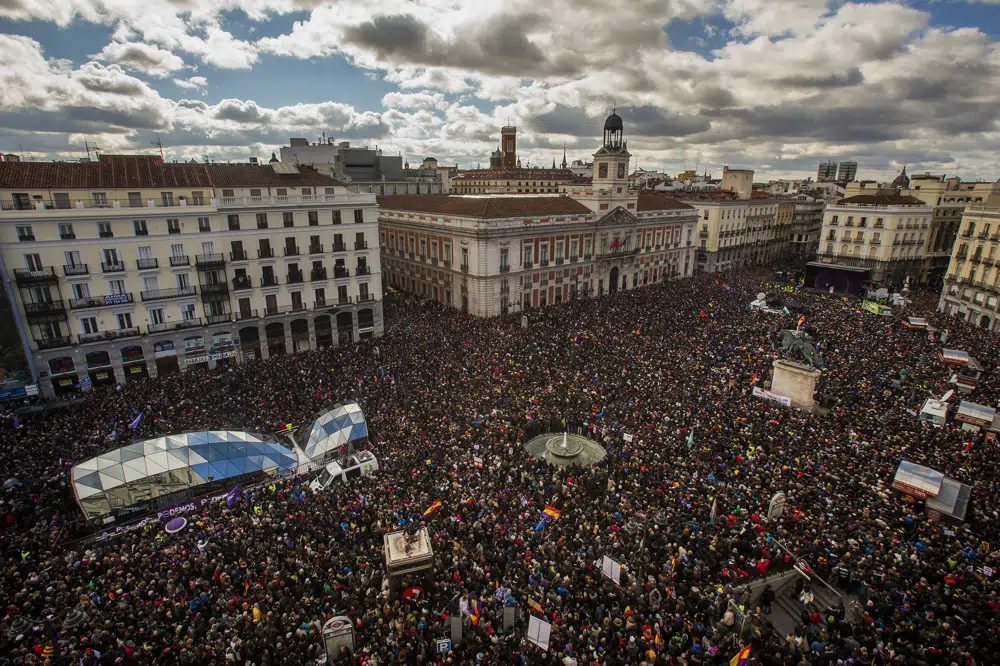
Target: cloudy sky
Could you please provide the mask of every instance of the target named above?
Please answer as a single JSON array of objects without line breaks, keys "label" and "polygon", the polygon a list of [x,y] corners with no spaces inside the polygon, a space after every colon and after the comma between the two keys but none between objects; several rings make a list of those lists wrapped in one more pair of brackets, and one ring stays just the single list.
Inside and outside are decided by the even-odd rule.
[{"label": "cloudy sky", "polygon": [[86,138],[106,152],[150,152],[159,136],[170,159],[246,160],[251,154],[266,157],[293,135],[374,144],[416,162],[429,154],[467,169],[486,162],[507,119],[519,127],[519,155],[531,164],[551,164],[553,157],[585,158],[595,150],[603,121],[613,103],[619,107],[636,165],[675,172],[698,165],[719,174],[723,164],[757,169],[759,178],[814,175],[817,162],[828,157],[858,160],[862,177],[886,178],[902,167],[994,180],[1000,176],[1000,0],[907,0],[861,3],[832,0],[167,0],[0,0],[0,149],[43,158],[79,158]]}]

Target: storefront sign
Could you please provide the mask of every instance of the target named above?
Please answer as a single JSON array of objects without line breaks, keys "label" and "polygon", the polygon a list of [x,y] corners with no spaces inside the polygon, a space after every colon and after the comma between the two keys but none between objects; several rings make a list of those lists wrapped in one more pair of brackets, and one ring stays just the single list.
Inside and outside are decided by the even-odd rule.
[{"label": "storefront sign", "polygon": [[104,305],[126,305],[132,303],[128,294],[111,294],[103,297]]},{"label": "storefront sign", "polygon": [[96,381],[105,381],[109,379],[110,375],[108,371],[99,371],[93,373],[93,379]]},{"label": "storefront sign", "polygon": [[160,341],[153,344],[154,358],[160,358],[172,356],[176,356],[176,350],[173,341]]},{"label": "storefront sign", "polygon": [[359,328],[359,334],[369,333],[373,333],[374,332],[374,328],[373,326],[371,327],[367,327]]},{"label": "storefront sign", "polygon": [[60,378],[56,380],[56,385],[62,387],[72,386],[76,383],[74,378]]},{"label": "storefront sign", "polygon": [[789,397],[781,395],[765,389],[755,386],[753,389],[753,395],[760,398],[777,402],[785,406],[791,406],[791,400]]},{"label": "storefront sign", "polygon": [[141,374],[144,372],[145,368],[144,364],[138,364],[140,365],[135,365],[127,367],[128,374]]},{"label": "storefront sign", "polygon": [[0,401],[4,401],[38,395],[38,388],[36,384],[33,384],[24,386],[2,389],[0,389]]},{"label": "storefront sign", "polygon": [[186,364],[191,365],[233,357],[237,356],[238,352],[235,350],[231,350],[218,353],[214,353],[191,357],[186,359]]}]

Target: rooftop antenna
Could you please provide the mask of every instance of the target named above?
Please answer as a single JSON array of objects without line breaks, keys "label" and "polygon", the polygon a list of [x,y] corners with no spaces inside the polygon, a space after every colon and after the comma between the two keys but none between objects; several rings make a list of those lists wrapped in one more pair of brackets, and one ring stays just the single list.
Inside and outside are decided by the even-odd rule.
[{"label": "rooftop antenna", "polygon": [[89,142],[85,137],[85,147],[87,154],[87,158],[89,162],[91,158],[91,152]]},{"label": "rooftop antenna", "polygon": [[164,158],[162,141],[157,133],[157,138],[155,142],[151,142],[151,145],[156,145],[159,149],[161,160]]}]

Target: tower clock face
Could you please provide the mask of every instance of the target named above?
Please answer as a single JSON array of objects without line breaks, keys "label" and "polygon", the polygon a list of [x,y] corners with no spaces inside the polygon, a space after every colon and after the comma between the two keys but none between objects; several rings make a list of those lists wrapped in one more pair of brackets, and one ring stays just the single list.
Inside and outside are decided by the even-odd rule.
[{"label": "tower clock face", "polygon": [[599,178],[607,178],[608,174],[608,167],[607,163],[601,163],[599,166]]},{"label": "tower clock face", "polygon": [[619,165],[618,163],[617,176],[620,180],[621,179],[625,177],[625,171],[626,169],[625,164],[621,163]]}]

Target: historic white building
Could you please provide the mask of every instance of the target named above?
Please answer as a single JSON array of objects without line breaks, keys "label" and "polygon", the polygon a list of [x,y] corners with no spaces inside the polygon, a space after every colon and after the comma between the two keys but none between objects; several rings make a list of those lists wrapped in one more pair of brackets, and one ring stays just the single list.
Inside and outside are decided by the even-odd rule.
[{"label": "historic white building", "polygon": [[900,287],[907,277],[915,281],[923,281],[927,278],[925,263],[932,207],[917,198],[899,194],[899,190],[907,185],[903,181],[904,175],[877,193],[852,196],[825,207],[821,233],[819,257],[822,262],[872,269],[872,279],[879,282],[888,281]]},{"label": "historic white building", "polygon": [[693,207],[661,194],[641,194],[629,187],[629,157],[620,116],[613,114],[605,121],[603,144],[595,154],[593,183],[566,187],[562,195],[536,196],[449,196],[385,197],[379,199],[379,231],[386,284],[480,316],[492,316],[582,297],[612,293],[676,277],[690,276],[694,268],[694,234],[697,212]]},{"label": "historic white building", "polygon": [[98,161],[86,163],[0,163],[0,269],[15,308],[17,325],[44,394],[71,392],[88,376],[93,385],[121,383],[133,379],[358,340],[381,335],[383,325],[375,195],[349,193],[342,183],[309,169],[275,162],[268,165],[166,164],[157,156],[102,156]]}]

